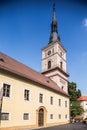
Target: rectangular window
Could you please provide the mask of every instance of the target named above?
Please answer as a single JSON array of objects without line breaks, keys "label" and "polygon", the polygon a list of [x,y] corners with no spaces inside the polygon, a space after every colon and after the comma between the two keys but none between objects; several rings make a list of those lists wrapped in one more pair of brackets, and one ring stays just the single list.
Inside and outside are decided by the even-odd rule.
[{"label": "rectangular window", "polygon": [[61,119],[61,114],[60,115],[59,113],[58,118]]},{"label": "rectangular window", "polygon": [[67,119],[67,113],[65,116],[65,119]]},{"label": "rectangular window", "polygon": [[53,119],[53,114],[50,114],[50,119]]},{"label": "rectangular window", "polygon": [[67,107],[67,101],[65,101],[65,107]]},{"label": "rectangular window", "polygon": [[29,120],[29,113],[24,113],[23,116],[23,120]]},{"label": "rectangular window", "polygon": [[53,105],[53,97],[51,95],[50,100],[50,104]]},{"label": "rectangular window", "polygon": [[4,83],[3,86],[3,96],[8,97],[10,97],[10,85]]},{"label": "rectangular window", "polygon": [[9,113],[1,113],[1,120],[9,120]]},{"label": "rectangular window", "polygon": [[43,103],[43,94],[39,94],[39,102],[42,103]]},{"label": "rectangular window", "polygon": [[58,99],[58,106],[61,106],[61,99]]},{"label": "rectangular window", "polygon": [[29,90],[25,89],[24,92],[24,99],[29,101]]}]

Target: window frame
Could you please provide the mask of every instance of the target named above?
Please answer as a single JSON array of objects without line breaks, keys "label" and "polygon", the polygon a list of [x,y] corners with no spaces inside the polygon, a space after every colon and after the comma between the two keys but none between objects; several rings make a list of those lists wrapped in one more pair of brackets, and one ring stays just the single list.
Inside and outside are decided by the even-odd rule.
[{"label": "window frame", "polygon": [[64,62],[60,61],[60,68],[63,69],[63,63]]},{"label": "window frame", "polygon": [[51,67],[51,60],[49,60],[48,63],[48,69],[52,68]]},{"label": "window frame", "polygon": [[[30,101],[30,90],[26,88],[24,90],[24,100],[26,101]],[[28,93],[27,94],[27,92],[28,92]]]},{"label": "window frame", "polygon": [[58,99],[58,105],[60,108],[62,104],[62,100],[60,99]]},{"label": "window frame", "polygon": [[[23,115],[23,119],[25,121],[31,120],[30,119],[30,113],[28,112],[24,112]],[[24,116],[27,116],[25,115],[24,114],[27,114],[28,118],[25,118]]]},{"label": "window frame", "polygon": [[65,119],[69,118],[67,117],[68,115],[66,113],[65,118]]},{"label": "window frame", "polygon": [[[1,121],[9,121],[10,119],[10,113],[8,112],[2,112],[1,115]],[[4,114],[9,114],[7,115],[5,115],[3,119],[2,118],[3,113]],[[5,116],[9,116],[7,117]]]},{"label": "window frame", "polygon": [[41,93],[39,93],[39,103],[43,103],[43,94]]},{"label": "window frame", "polygon": [[50,114],[50,119],[53,119],[53,114]]},{"label": "window frame", "polygon": [[[2,88],[3,88],[3,97],[10,98],[11,97],[11,89],[12,89],[12,85],[10,85],[9,83],[4,82],[2,83]],[[9,91],[8,88],[5,88],[5,87],[9,87]],[[6,86],[4,86],[5,84]],[[5,89],[4,88],[5,88]],[[9,94],[8,94],[9,93]]]},{"label": "window frame", "polygon": [[53,96],[50,96],[50,104],[53,105]]},{"label": "window frame", "polygon": [[61,119],[62,118],[61,114],[58,114],[58,119]]},{"label": "window frame", "polygon": [[68,106],[67,99],[65,102],[65,107],[67,107]]}]

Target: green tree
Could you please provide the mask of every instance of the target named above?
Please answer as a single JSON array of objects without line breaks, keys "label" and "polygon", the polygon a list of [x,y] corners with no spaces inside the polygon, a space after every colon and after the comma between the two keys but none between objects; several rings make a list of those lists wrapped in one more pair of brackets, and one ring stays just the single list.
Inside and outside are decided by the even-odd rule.
[{"label": "green tree", "polygon": [[81,95],[81,92],[78,88],[77,93],[77,97],[78,99]]},{"label": "green tree", "polygon": [[77,97],[78,99],[81,95],[81,92],[78,88],[77,90],[77,86],[75,82],[68,82],[68,91],[70,98],[70,109],[71,117],[73,118],[77,116],[77,115],[81,115],[83,112],[83,108],[81,106],[79,101],[77,101]]},{"label": "green tree", "polygon": [[77,87],[76,83],[72,82],[68,82],[68,92],[70,96],[70,101],[74,101],[78,99],[76,98],[79,98],[81,95],[81,91],[78,89],[77,91]]},{"label": "green tree", "polygon": [[82,114],[84,111],[82,107],[81,105],[80,107],[80,102],[76,101],[71,101],[71,107],[70,105],[71,115],[72,119],[73,118],[77,116]]}]

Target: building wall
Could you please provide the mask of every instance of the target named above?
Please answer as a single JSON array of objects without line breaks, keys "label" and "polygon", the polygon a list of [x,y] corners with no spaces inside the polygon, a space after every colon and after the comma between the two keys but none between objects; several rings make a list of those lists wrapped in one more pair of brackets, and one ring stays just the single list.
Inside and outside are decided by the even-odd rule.
[{"label": "building wall", "polygon": [[[59,42],[60,41],[56,41],[56,42],[50,44],[44,48],[42,50],[42,72],[45,72],[44,75],[51,78],[60,88],[64,88],[63,89],[67,94],[68,92],[68,87],[67,89],[68,83],[68,76],[65,74],[67,74],[66,69],[66,52],[65,50]],[[50,62],[50,69],[48,66],[49,60]]]},{"label": "building wall", "polygon": [[57,83],[58,87],[62,88],[63,86],[63,90],[67,93],[68,93],[68,82],[67,77],[57,70],[54,70],[52,73],[52,71],[45,74],[46,76],[51,78],[53,81]]},{"label": "building wall", "polygon": [[[60,67],[60,62],[62,62],[63,63],[62,68],[66,73],[66,53],[59,43],[57,42],[53,43],[55,44],[50,44],[43,49],[42,52],[42,72],[46,71],[47,69],[48,71],[48,64],[47,64],[50,59],[52,62],[52,68],[56,67],[56,66]],[[50,50],[51,52],[51,53],[49,56],[48,53]]]},{"label": "building wall", "polygon": [[81,101],[81,106],[82,106],[84,110],[83,117],[86,118],[87,118],[87,101]]},{"label": "building wall", "polygon": [[[55,124],[59,124],[64,123],[64,124],[69,122],[69,98],[67,97],[65,97],[47,88],[33,82],[28,81],[26,80],[20,79],[17,77],[15,76],[14,78],[11,74],[11,76],[8,74],[4,74],[0,73],[0,89],[2,88],[3,84],[3,83],[7,83],[7,84],[11,85],[11,93],[10,97],[3,97],[2,110],[2,112],[8,112],[10,115],[9,120],[5,121],[2,120],[1,123],[1,128],[14,127],[18,126],[23,127],[38,127],[38,116],[37,112],[40,107],[44,107],[46,111],[45,116],[46,114],[46,120],[45,124],[46,126]],[[29,101],[25,101],[24,98],[24,90],[27,89],[30,91],[30,97]],[[29,113],[29,120],[23,120],[23,113]],[[40,103],[39,100],[39,95],[40,93],[43,94],[43,103]],[[50,104],[50,99],[51,95],[53,98],[53,105]],[[58,105],[58,100],[61,99],[61,106]],[[53,114],[53,119],[50,119],[50,114]],[[65,107],[65,102],[67,102],[67,107]],[[61,115],[61,119],[59,119],[59,115]]]}]

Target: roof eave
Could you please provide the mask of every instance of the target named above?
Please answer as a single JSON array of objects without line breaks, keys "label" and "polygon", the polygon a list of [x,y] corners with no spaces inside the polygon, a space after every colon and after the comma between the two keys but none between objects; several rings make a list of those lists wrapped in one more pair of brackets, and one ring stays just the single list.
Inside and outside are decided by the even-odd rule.
[{"label": "roof eave", "polygon": [[49,84],[47,85],[40,82],[32,78],[27,77],[27,76],[17,72],[17,73],[12,70],[8,70],[8,68],[0,66],[0,70],[8,72],[12,74],[14,74],[20,77],[24,78],[28,80],[30,80],[39,84],[47,87],[52,90],[53,90],[58,93],[67,97],[69,97],[69,95],[67,93],[63,92],[57,90],[52,88],[52,87],[49,86]]}]

